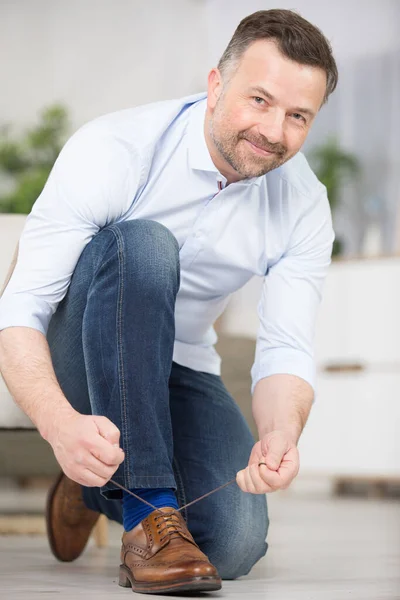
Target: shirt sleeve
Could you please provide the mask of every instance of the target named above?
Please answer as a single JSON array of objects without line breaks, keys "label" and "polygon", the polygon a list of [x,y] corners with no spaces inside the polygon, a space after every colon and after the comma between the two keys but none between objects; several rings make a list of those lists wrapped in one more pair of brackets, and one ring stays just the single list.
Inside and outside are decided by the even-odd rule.
[{"label": "shirt sleeve", "polygon": [[255,360],[252,369],[252,393],[258,380],[274,374],[288,374],[295,375],[305,380],[315,389],[315,370],[313,346],[317,311],[321,298],[323,285],[331,258],[332,246],[334,238],[329,202],[324,188],[295,226],[287,250],[280,260],[271,267],[264,278],[262,293],[258,308],[260,323],[257,339]]},{"label": "shirt sleeve", "polygon": [[99,230],[121,217],[133,202],[140,177],[140,167],[131,150],[108,133],[96,130],[89,124],[72,136],[62,150],[41,193],[27,218],[19,243],[18,260],[13,274],[0,299],[0,330],[14,326],[24,326],[34,328],[46,335],[50,318],[67,292],[73,271],[84,248]]}]

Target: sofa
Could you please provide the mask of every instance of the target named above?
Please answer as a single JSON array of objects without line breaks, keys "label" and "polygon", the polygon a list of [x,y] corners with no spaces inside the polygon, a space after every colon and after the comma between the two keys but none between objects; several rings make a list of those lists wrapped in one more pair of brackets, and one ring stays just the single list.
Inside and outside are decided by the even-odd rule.
[{"label": "sofa", "polygon": [[[0,277],[1,287],[6,279],[20,235],[26,219],[25,215],[12,215],[4,214],[0,216]],[[0,377],[0,428],[20,428],[31,429],[33,426],[31,421],[15,403],[8,391],[3,379]]]}]

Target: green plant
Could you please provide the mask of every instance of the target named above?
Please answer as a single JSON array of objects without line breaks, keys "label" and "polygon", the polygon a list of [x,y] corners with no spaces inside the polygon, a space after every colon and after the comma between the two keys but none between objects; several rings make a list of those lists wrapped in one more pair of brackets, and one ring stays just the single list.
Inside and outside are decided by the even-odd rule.
[{"label": "green plant", "polygon": [[7,125],[1,128],[0,148],[0,175],[12,190],[0,195],[0,212],[28,214],[44,186],[56,159],[64,143],[68,129],[68,118],[67,111],[62,105],[54,105],[43,110],[40,115],[40,121],[35,127],[26,131],[17,139],[11,138],[11,127]]},{"label": "green plant", "polygon": [[[331,208],[333,213],[338,206],[340,201],[340,194],[342,185],[348,180],[357,176],[360,171],[360,165],[358,160],[354,155],[343,150],[335,138],[329,138],[323,145],[313,148],[309,154],[310,161],[314,171],[318,178],[326,187]],[[334,244],[333,251],[334,256],[340,254],[342,250],[342,244],[340,239],[336,239]]]}]

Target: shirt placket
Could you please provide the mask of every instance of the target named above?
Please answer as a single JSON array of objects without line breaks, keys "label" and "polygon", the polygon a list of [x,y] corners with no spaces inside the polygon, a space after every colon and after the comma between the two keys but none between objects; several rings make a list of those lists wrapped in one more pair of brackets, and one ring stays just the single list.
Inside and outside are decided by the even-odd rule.
[{"label": "shirt placket", "polygon": [[207,200],[194,224],[191,232],[180,251],[180,261],[181,267],[188,268],[193,262],[198,254],[204,247],[210,233],[213,223],[212,218],[212,213],[217,207],[215,199],[223,192],[222,184],[222,180],[217,180],[217,191]]}]

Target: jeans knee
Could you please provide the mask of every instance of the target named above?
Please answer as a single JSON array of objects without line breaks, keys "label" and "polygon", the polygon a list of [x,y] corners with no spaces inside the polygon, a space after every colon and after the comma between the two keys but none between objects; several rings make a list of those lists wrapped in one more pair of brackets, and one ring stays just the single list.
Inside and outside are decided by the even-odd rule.
[{"label": "jeans knee", "polygon": [[179,248],[177,240],[168,228],[155,221],[137,219],[110,225],[99,233],[97,243],[101,243],[104,248],[109,248],[110,236],[118,254],[118,268],[124,270],[127,281],[132,280],[144,293],[148,292],[152,295],[160,291],[164,292],[170,286],[178,288],[180,275],[179,264]]},{"label": "jeans knee", "polygon": [[247,539],[243,540],[237,540],[235,544],[226,553],[225,558],[219,561],[219,564],[215,564],[222,579],[227,580],[233,580],[248,574],[257,562],[266,554],[268,547],[266,540],[266,530],[264,534],[258,531],[253,535],[249,535]]},{"label": "jeans knee", "polygon": [[132,220],[113,224],[107,227],[106,230],[118,230],[125,241],[127,249],[131,244],[134,249],[137,249],[137,242],[139,242],[148,249],[152,247],[165,250],[171,258],[175,258],[179,253],[178,243],[175,237],[169,229],[159,222],[145,219],[134,219]]},{"label": "jeans knee", "polygon": [[213,534],[213,541],[205,552],[218,571],[222,579],[231,580],[248,574],[255,564],[266,554],[268,547],[266,540],[268,532],[269,522],[266,502],[261,502],[265,497],[253,495],[249,504],[253,504],[253,509],[241,514],[239,519],[229,522],[217,535]]}]

